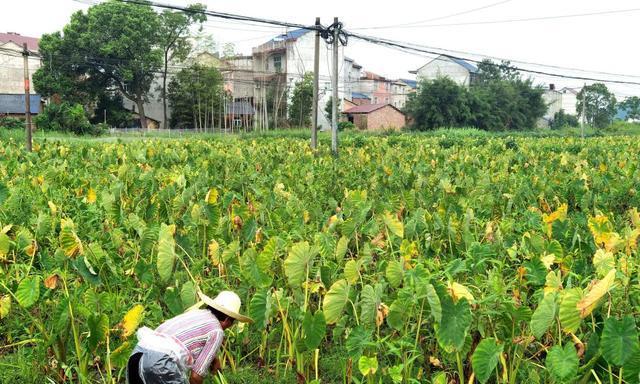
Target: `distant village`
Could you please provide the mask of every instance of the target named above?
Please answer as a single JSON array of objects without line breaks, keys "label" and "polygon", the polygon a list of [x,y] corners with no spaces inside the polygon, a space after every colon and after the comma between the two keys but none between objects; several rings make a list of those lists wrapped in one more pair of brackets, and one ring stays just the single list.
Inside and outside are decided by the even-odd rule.
[{"label": "distant village", "polygon": [[[315,33],[305,28],[279,35],[252,49],[251,55],[236,55],[222,58],[218,52],[196,51],[190,60],[201,65],[217,67],[223,77],[225,90],[230,96],[230,100],[224,108],[235,126],[250,124],[259,114],[255,106],[266,101],[267,93],[266,84],[277,84],[276,92],[284,96],[313,68]],[[405,127],[406,119],[403,110],[411,93],[415,92],[420,81],[448,77],[460,85],[467,86],[473,84],[477,69],[475,65],[466,61],[443,55],[436,57],[417,69],[408,69],[406,78],[390,79],[367,70],[353,58],[341,54],[339,58],[340,68],[338,93],[341,103],[342,120],[354,123],[358,128],[373,130],[385,127]],[[38,37],[27,37],[14,32],[0,33],[0,80],[0,115],[23,115],[25,108],[22,50],[25,43],[30,53],[29,70],[30,76],[41,66]],[[572,88],[559,88],[552,84],[545,91],[543,97],[548,106],[545,116],[539,123],[540,128],[547,126],[555,114],[561,110],[576,116],[576,97],[580,89]],[[330,101],[331,89],[330,73],[327,65],[320,65],[319,126],[323,129],[329,129],[331,123],[323,112]],[[144,106],[148,127],[163,127],[163,107],[159,98],[152,98]],[[34,93],[31,97],[32,114],[40,113],[46,100]],[[320,63],[329,63],[331,54],[328,50],[320,50]],[[124,106],[135,114],[135,104],[125,98]]]}]

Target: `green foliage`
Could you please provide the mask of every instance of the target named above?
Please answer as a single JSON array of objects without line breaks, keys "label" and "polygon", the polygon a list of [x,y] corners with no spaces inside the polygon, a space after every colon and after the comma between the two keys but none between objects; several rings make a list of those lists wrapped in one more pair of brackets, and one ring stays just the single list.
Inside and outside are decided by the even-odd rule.
[{"label": "green foliage", "polygon": [[417,130],[431,130],[443,127],[452,127],[473,126],[488,131],[519,130],[532,129],[547,110],[542,97],[543,91],[541,87],[534,86],[532,80],[521,78],[517,71],[512,68],[508,62],[496,64],[486,60],[478,66],[478,73],[472,75],[470,88],[458,84],[447,78],[440,78],[430,81],[422,81],[416,94],[411,94],[405,110],[412,121],[413,128]]},{"label": "green foliage", "polygon": [[[626,118],[632,120],[640,120],[640,97],[636,96],[632,96],[627,98],[619,104],[622,109],[626,112]],[[0,127],[2,124],[0,121]]]},{"label": "green foliage", "polygon": [[468,330],[472,320],[472,316],[469,303],[466,299],[461,299],[456,302],[448,296],[441,297],[442,313],[442,319],[437,334],[438,340],[443,347],[452,349],[456,351],[460,351],[464,345]]},{"label": "green foliage", "polygon": [[415,129],[422,130],[428,130],[443,127],[458,127],[468,125],[472,118],[471,106],[469,100],[470,94],[464,87],[460,86],[449,78],[444,77],[429,81],[421,81],[418,93],[410,94],[405,110],[412,119]]},{"label": "green foliage", "polygon": [[499,357],[503,350],[503,345],[498,345],[495,339],[483,339],[478,345],[472,356],[472,366],[478,380],[482,383],[486,383],[494,373],[498,363]]},{"label": "green foliage", "polygon": [[613,317],[609,318],[605,321],[604,328],[602,332],[600,345],[603,356],[609,364],[617,366],[622,366],[631,358],[634,351],[637,353],[639,345],[638,334],[635,321],[632,316],[626,316],[619,320]]},{"label": "green foliage", "polygon": [[23,120],[16,118],[5,116],[0,115],[0,128],[11,129],[24,129],[25,124]]},{"label": "green foliage", "polygon": [[[228,382],[310,382],[318,375],[320,382],[470,382],[472,373],[478,382],[588,382],[622,374],[623,382],[637,382],[639,347],[633,319],[639,299],[636,258],[640,224],[636,158],[640,145],[636,137],[593,137],[586,141],[575,137],[528,137],[520,134],[498,135],[472,130],[391,136],[345,133],[341,158],[331,157],[326,136],[321,135],[320,151],[312,152],[301,132],[211,139],[129,138],[119,140],[59,139],[36,140],[33,153],[24,153],[22,138],[9,135],[0,148],[0,336],[2,343],[0,382],[117,382],[136,341],[134,331],[143,325],[154,327],[186,310],[196,299],[197,289],[211,295],[230,288],[242,298],[242,310],[257,321],[226,331],[223,375]],[[444,145],[443,134],[450,136],[450,145]]]},{"label": "green foliage", "polygon": [[588,124],[597,128],[606,128],[611,122],[616,113],[617,102],[614,94],[609,91],[605,84],[601,83],[596,83],[583,87],[577,96],[577,103],[576,107],[579,116],[585,116]]},{"label": "green foliage", "polygon": [[553,129],[559,129],[567,127],[578,127],[580,124],[577,117],[573,115],[565,113],[565,112],[562,108],[560,111],[555,113],[552,122],[551,120],[550,127]]},{"label": "green foliage", "polygon": [[[56,95],[66,102],[79,103],[87,107],[97,100],[98,95],[110,89],[116,89],[127,98],[137,104],[140,114],[144,116],[142,108],[143,102],[148,99],[151,84],[162,63],[162,51],[158,46],[160,26],[159,16],[150,5],[140,3],[132,4],[115,1],[107,1],[91,7],[85,12],[80,11],[73,14],[70,21],[63,29],[64,33],[57,32],[43,36],[40,45],[40,52],[43,64],[34,75],[34,84],[36,91],[44,96],[52,96]],[[144,128],[147,120],[142,119]]]},{"label": "green foliage", "polygon": [[295,83],[290,104],[288,108],[288,113],[290,124],[297,127],[306,127],[310,125],[313,106],[313,82],[314,76],[312,72],[307,72],[300,81]]},{"label": "green foliage", "polygon": [[354,123],[353,123],[349,121],[340,121],[338,124],[338,130],[341,131],[349,131],[354,130],[357,128]]},{"label": "green foliage", "polygon": [[561,382],[568,382],[575,378],[577,374],[579,366],[579,360],[574,346],[570,343],[566,343],[564,347],[560,345],[556,345],[551,348],[547,354],[546,359],[546,368],[550,371],[551,375]]},{"label": "green foliage", "polygon": [[34,119],[36,125],[39,129],[64,132],[69,132],[80,135],[85,134],[99,134],[102,128],[92,126],[87,117],[82,105],[78,104],[72,104],[65,102],[59,104],[51,103],[46,106],[43,112]]},{"label": "green foliage", "polygon": [[181,70],[173,77],[168,87],[168,100],[172,110],[171,123],[171,128],[190,128],[203,129],[219,126],[224,113],[223,106],[228,100],[223,89],[222,76],[219,70],[214,67],[203,66],[198,64],[194,64]]},{"label": "green foliage", "polygon": [[111,127],[122,128],[130,127],[133,122],[133,118],[132,113],[123,107],[123,98],[119,93],[111,94],[105,92],[99,95],[97,104],[94,111],[94,115],[90,120],[92,124],[96,124],[105,123],[105,116],[107,126]]}]

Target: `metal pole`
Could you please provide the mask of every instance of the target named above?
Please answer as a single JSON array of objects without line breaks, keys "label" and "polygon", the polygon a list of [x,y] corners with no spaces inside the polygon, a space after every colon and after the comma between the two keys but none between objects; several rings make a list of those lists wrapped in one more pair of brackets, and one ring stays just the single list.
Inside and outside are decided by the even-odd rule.
[{"label": "metal pole", "polygon": [[25,116],[26,150],[30,153],[32,150],[32,137],[31,124],[30,101],[30,84],[28,63],[29,53],[26,42],[23,45],[24,71],[24,77],[25,99]]},{"label": "metal pole", "polygon": [[311,149],[317,149],[317,141],[318,119],[319,90],[319,63],[320,41],[320,33],[319,29],[320,25],[320,19],[321,18],[317,17],[315,22],[316,30],[315,41],[314,64],[314,79],[312,116],[311,139]]},{"label": "metal pole", "polygon": [[337,27],[338,23],[338,18],[334,17],[334,24],[337,28],[334,28],[333,55],[333,66],[332,89],[332,138],[332,153],[337,156],[338,153],[338,102],[339,104],[338,95],[338,64],[339,30]]}]

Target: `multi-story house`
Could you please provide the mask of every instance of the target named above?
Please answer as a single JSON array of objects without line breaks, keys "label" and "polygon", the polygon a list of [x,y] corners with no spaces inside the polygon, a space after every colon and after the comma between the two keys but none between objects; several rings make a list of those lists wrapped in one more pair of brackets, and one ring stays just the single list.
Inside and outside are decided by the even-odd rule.
[{"label": "multi-story house", "polygon": [[[260,114],[272,116],[266,120],[278,121],[286,117],[286,107],[289,102],[296,83],[302,80],[305,73],[314,72],[315,32],[307,29],[297,29],[277,36],[263,44],[253,48],[253,75],[255,87],[255,103]],[[332,92],[330,63],[332,63],[331,51],[325,48],[325,43],[321,41],[322,46],[320,50],[319,92],[318,123],[322,129],[330,128],[330,122],[325,113],[326,104],[330,100]],[[345,96],[345,92],[350,92],[346,88],[347,67],[351,66],[353,71],[357,71],[352,60],[348,61],[344,59],[343,49],[339,49],[339,62],[343,64],[343,70],[338,76],[338,99],[342,100]]]},{"label": "multi-story house", "polygon": [[[0,115],[14,115],[18,117],[23,116],[25,112],[25,92],[24,71],[23,44],[26,43],[29,54],[29,76],[30,84],[32,85],[32,76],[35,71],[40,68],[41,62],[39,54],[39,39],[20,35],[16,33],[11,32],[9,33],[0,33]],[[30,108],[32,114],[38,113],[41,109],[41,97],[35,93],[33,86],[31,86]]]}]

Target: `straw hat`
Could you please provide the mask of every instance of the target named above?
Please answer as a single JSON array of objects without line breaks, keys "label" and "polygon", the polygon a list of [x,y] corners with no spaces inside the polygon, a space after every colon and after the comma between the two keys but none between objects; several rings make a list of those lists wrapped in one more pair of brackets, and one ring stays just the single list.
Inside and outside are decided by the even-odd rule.
[{"label": "straw hat", "polygon": [[241,299],[237,294],[231,291],[222,291],[213,299],[212,299],[200,291],[198,291],[198,294],[203,303],[243,323],[253,323],[252,319],[239,313],[241,305]]}]

